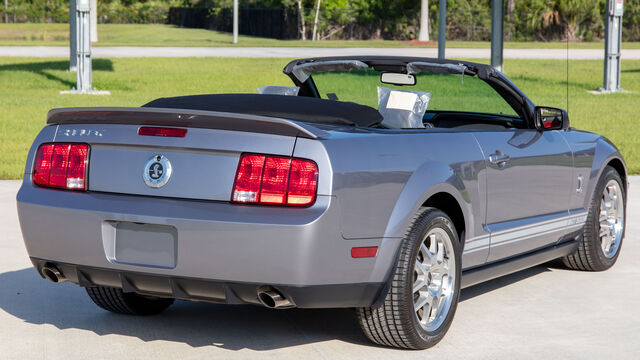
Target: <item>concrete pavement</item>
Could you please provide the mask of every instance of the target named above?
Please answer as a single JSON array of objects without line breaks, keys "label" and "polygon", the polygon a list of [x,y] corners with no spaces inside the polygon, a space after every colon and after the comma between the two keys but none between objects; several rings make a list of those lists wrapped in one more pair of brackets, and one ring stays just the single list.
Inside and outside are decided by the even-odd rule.
[{"label": "concrete pavement", "polygon": [[[433,48],[316,48],[294,47],[93,47],[92,54],[94,58],[149,57],[240,57],[265,58],[295,58],[329,56],[385,55],[428,57],[437,58],[437,49]],[[69,47],[55,46],[0,46],[0,57],[69,57]],[[505,59],[567,59],[567,49],[504,49],[504,55]],[[446,50],[446,58],[473,59],[490,58],[490,49],[477,49],[451,48]],[[604,60],[604,49],[570,49],[568,58],[578,60]],[[640,49],[622,49],[622,59],[640,59]]]},{"label": "concrete pavement", "polygon": [[637,260],[640,254],[640,177],[632,177],[627,219],[627,234],[618,263],[609,271],[597,273],[571,271],[552,266],[540,266],[469,288],[462,292],[462,300],[450,331],[440,344],[426,351],[404,351],[374,346],[361,334],[353,311],[348,309],[304,310],[294,309],[276,311],[254,306],[230,306],[179,301],[163,314],[150,317],[132,317],[108,313],[93,305],[82,289],[70,283],[55,285],[42,280],[31,267],[22,241],[15,208],[15,195],[20,183],[16,181],[0,181],[0,359],[136,359],[156,357],[163,359],[385,359],[596,359],[640,359],[640,267]]}]

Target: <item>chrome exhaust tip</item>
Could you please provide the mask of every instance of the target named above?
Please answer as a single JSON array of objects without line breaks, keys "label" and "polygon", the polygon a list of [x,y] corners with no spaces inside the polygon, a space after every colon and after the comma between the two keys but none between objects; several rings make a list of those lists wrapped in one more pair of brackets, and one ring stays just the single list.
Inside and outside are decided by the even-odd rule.
[{"label": "chrome exhaust tip", "polygon": [[277,290],[272,287],[260,287],[257,292],[258,299],[263,306],[274,309],[279,308],[287,308],[292,307],[295,305],[281,293]]},{"label": "chrome exhaust tip", "polygon": [[53,283],[58,283],[63,282],[67,280],[61,272],[54,266],[47,265],[42,268],[41,272],[44,278],[48,280]]}]

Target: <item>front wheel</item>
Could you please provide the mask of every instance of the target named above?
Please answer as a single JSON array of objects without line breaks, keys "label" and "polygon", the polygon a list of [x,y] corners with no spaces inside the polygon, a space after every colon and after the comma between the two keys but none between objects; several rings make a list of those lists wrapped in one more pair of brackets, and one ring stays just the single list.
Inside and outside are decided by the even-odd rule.
[{"label": "front wheel", "polygon": [[614,168],[607,166],[599,179],[590,205],[582,238],[576,252],[563,258],[564,264],[571,269],[589,271],[602,271],[610,268],[617,260],[625,233],[626,207],[626,196],[623,181],[618,173]]},{"label": "front wheel", "polygon": [[446,214],[434,208],[424,208],[417,215],[403,242],[389,291],[382,305],[378,307],[361,308],[357,310],[360,325],[367,337],[376,344],[411,349],[426,349],[438,343],[445,335],[453,319],[457,306],[460,289],[461,262],[458,237],[452,222]]}]

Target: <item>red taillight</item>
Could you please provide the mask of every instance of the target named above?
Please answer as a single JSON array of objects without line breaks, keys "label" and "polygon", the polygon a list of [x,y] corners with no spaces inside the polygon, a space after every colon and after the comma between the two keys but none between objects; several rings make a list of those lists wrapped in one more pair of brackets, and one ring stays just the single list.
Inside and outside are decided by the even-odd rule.
[{"label": "red taillight", "polygon": [[372,247],[353,247],[351,250],[351,254],[352,258],[361,258],[376,257],[378,249],[377,245]]},{"label": "red taillight", "polygon": [[33,180],[37,185],[67,189],[72,190],[86,190],[87,181],[86,180],[89,146],[85,144],[70,144],[56,143],[54,144],[45,144],[41,145],[37,152],[34,167]]},{"label": "red taillight", "polygon": [[154,127],[141,127],[137,130],[139,135],[150,136],[174,137],[185,137],[188,129],[180,128],[176,128]]},{"label": "red taillight", "polygon": [[257,203],[264,164],[265,160],[265,156],[255,155],[243,155],[240,160],[236,176],[232,200],[236,202],[251,203]]},{"label": "red taillight", "polygon": [[265,204],[275,204],[284,205],[286,199],[287,187],[291,162],[291,158],[270,157],[266,157],[262,179],[262,183],[259,202]]},{"label": "red taillight", "polygon": [[316,164],[313,162],[293,158],[291,166],[287,199],[287,203],[291,205],[297,205],[302,206],[310,204],[314,202],[316,193],[318,172]]},{"label": "red taillight", "polygon": [[233,190],[232,201],[240,203],[248,203],[293,206],[309,206],[315,202],[318,172],[316,164],[312,161],[286,157],[249,154],[243,154],[240,159]]},{"label": "red taillight", "polygon": [[33,180],[36,184],[45,186],[49,186],[49,178],[52,164],[51,163],[53,153],[54,145],[52,144],[44,144],[38,149],[35,161],[35,165],[34,169]]},{"label": "red taillight", "polygon": [[86,174],[88,158],[88,145],[78,144],[73,144],[70,148],[66,184],[66,189],[73,189],[86,190]]},{"label": "red taillight", "polygon": [[52,164],[51,171],[49,179],[49,186],[55,187],[62,188],[66,187],[66,177],[68,166],[68,157],[70,150],[70,144],[55,144],[52,159]]}]

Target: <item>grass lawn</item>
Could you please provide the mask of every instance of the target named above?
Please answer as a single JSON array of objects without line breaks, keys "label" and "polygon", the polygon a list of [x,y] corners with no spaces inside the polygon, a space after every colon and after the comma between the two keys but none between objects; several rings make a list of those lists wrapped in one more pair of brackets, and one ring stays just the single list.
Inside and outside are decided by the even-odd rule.
[{"label": "grass lawn", "polygon": [[[231,92],[255,92],[256,87],[266,85],[290,85],[289,79],[280,71],[288,59],[205,59],[201,58],[171,59],[94,59],[94,87],[112,91],[111,96],[60,95],[59,91],[71,88],[75,83],[75,73],[66,72],[67,62],[62,59],[0,58],[0,153],[4,154],[0,167],[0,179],[18,179],[22,177],[26,154],[35,136],[44,125],[47,111],[55,107],[86,106],[138,106],[158,97],[193,94]],[[632,173],[640,174],[640,138],[638,134],[637,106],[640,102],[640,61],[623,61],[622,86],[631,93],[604,95],[590,95],[586,91],[601,87],[602,61],[572,61],[570,65],[570,105],[569,112],[573,126],[600,133],[608,137],[619,146]],[[506,60],[505,66],[511,79],[519,86],[538,104],[566,107],[566,62],[556,60],[514,60]],[[343,91],[356,93],[360,89],[343,85]],[[371,93],[374,102],[377,94]]]},{"label": "grass lawn", "polygon": [[[94,46],[233,46],[231,34],[201,29],[186,29],[168,25],[154,24],[150,25],[140,24],[98,24],[98,30],[99,42]],[[0,24],[0,46],[24,46],[37,45],[64,46],[68,45],[69,32],[67,24]],[[415,47],[404,41],[375,40],[359,41],[348,41],[332,40],[322,41],[280,40],[247,36],[241,35],[236,46],[281,47]],[[505,42],[505,48],[565,48],[567,43],[557,42]],[[490,42],[458,41],[447,41],[447,47],[454,48],[490,48]],[[570,44],[570,48],[604,49],[604,42],[584,42]],[[640,49],[640,42],[622,44],[624,49]],[[438,47],[435,43],[427,47]]]}]

